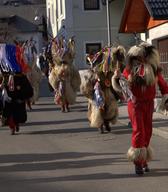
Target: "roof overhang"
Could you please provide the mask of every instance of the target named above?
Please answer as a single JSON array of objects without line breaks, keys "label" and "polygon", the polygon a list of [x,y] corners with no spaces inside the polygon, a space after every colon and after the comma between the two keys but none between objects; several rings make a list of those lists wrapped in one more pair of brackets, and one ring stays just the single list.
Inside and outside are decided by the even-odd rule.
[{"label": "roof overhang", "polygon": [[9,23],[14,21],[16,16],[15,15],[12,15],[8,16],[1,16],[0,19],[0,23]]},{"label": "roof overhang", "polygon": [[119,31],[119,33],[140,33],[144,32],[148,29],[152,28],[164,23],[168,22],[168,20],[157,20],[151,16],[149,10],[148,11],[146,4],[145,6],[144,0],[125,0],[125,4],[121,21]]}]

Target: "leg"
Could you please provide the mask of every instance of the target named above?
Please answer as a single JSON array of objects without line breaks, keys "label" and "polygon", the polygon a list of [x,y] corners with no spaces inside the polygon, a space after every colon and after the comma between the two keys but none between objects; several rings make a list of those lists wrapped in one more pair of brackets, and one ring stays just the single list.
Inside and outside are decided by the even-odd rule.
[{"label": "leg", "polygon": [[102,124],[98,129],[101,134],[105,133],[104,132],[104,129]]},{"label": "leg", "polygon": [[64,112],[65,112],[65,105],[63,104],[61,104],[61,111]]},{"label": "leg", "polygon": [[144,109],[144,104],[140,103],[135,103],[129,102],[128,105],[128,113],[131,121],[132,129],[132,145],[130,149],[128,151],[127,156],[129,160],[134,162],[135,166],[135,173],[138,175],[143,175],[143,165],[146,160],[147,156],[147,152],[145,144],[145,123],[144,118],[145,114]]},{"label": "leg", "polygon": [[18,122],[16,125],[16,132],[19,132],[20,128]]},{"label": "leg", "polygon": [[111,127],[109,126],[109,122],[105,120],[104,122],[105,128],[108,132],[111,132]]},{"label": "leg", "polygon": [[70,112],[69,105],[70,104],[66,101],[65,107],[67,112]]},{"label": "leg", "polygon": [[29,98],[26,102],[27,105],[30,111],[31,109],[32,111],[31,102]]},{"label": "leg", "polygon": [[11,130],[11,135],[14,135],[15,133],[15,129],[16,125],[12,116],[10,118],[9,116],[8,123],[9,127]]}]

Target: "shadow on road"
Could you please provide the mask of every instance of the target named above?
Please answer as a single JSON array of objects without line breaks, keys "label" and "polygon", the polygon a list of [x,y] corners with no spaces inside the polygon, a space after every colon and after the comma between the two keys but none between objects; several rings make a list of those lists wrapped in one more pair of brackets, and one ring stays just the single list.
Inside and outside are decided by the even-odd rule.
[{"label": "shadow on road", "polygon": [[[105,153],[78,153],[65,153],[61,154],[57,153],[59,154],[46,154],[41,155],[31,154],[23,156],[23,154],[18,155],[14,155],[14,159],[11,155],[6,155],[3,161],[3,163],[5,159],[10,159],[11,157],[10,163],[15,162],[15,164],[12,164],[4,166],[0,166],[0,172],[11,172],[40,171],[51,170],[70,169],[74,169],[85,168],[96,167],[100,166],[111,165],[115,163],[120,163],[127,162],[127,160],[124,153],[123,157],[115,156],[117,157],[112,157],[113,153],[109,154]],[[92,159],[87,159],[83,160],[79,159],[68,160],[68,159],[86,157],[91,157],[94,156],[94,158]],[[61,158],[61,161],[55,161],[59,159],[60,160]],[[98,157],[101,156],[101,158]]]},{"label": "shadow on road", "polygon": [[29,132],[28,134],[36,135],[37,134],[43,134],[41,135],[46,134],[61,134],[76,133],[90,132],[94,132],[97,130],[93,128],[88,128],[88,127],[86,128],[71,128],[55,129],[45,130],[37,131]]},{"label": "shadow on road", "polygon": [[39,183],[43,183],[48,182],[46,183],[52,182],[69,181],[82,181],[99,180],[103,180],[120,179],[137,178],[138,180],[142,179],[142,181],[144,177],[159,177],[164,176],[162,177],[168,176],[168,169],[155,169],[150,172],[152,173],[148,173],[146,174],[142,177],[140,177],[134,174],[134,172],[133,172],[129,174],[113,174],[111,169],[111,173],[110,174],[110,169],[108,173],[107,172],[103,173],[90,174],[80,175],[74,175],[59,177],[44,178],[32,179],[28,179],[27,182]]},{"label": "shadow on road", "polygon": [[71,119],[65,120],[67,119],[62,120],[48,121],[40,121],[28,122],[23,125],[25,126],[34,126],[38,125],[36,126],[43,125],[54,125],[61,124],[74,123],[85,122],[89,121],[85,118],[80,118],[82,119]]},{"label": "shadow on road", "polygon": [[20,163],[33,162],[38,161],[36,162],[45,161],[49,161],[65,159],[80,158],[96,156],[105,156],[118,155],[122,155],[124,154],[119,152],[111,153],[98,153],[80,152],[62,152],[60,153],[47,153],[39,154],[35,153],[29,154],[10,154],[0,155],[0,163]]}]

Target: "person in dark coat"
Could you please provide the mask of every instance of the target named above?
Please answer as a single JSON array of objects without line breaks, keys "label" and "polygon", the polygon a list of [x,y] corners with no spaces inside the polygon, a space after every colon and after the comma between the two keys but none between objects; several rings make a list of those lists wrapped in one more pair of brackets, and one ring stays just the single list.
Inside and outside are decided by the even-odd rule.
[{"label": "person in dark coat", "polygon": [[14,135],[16,131],[17,133],[19,130],[19,124],[21,123],[25,123],[27,120],[26,101],[27,100],[33,96],[33,89],[26,76],[26,75],[19,73],[18,74],[10,75],[9,74],[5,75],[4,75],[2,92],[3,102],[3,117],[7,119],[7,124],[11,130],[11,134]]}]

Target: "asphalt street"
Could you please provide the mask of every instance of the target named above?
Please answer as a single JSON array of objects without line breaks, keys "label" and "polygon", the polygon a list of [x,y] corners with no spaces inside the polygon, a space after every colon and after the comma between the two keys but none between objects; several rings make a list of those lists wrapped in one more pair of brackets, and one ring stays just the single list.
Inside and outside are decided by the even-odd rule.
[{"label": "asphalt street", "polygon": [[154,148],[155,154],[153,161],[150,163],[151,173],[146,173],[143,177],[139,177],[134,174],[134,165],[126,160],[126,152],[130,145],[131,133],[131,128],[126,125],[122,120],[128,120],[127,114],[120,116],[117,124],[113,125],[111,133],[100,134],[96,128],[90,128],[86,115],[87,111],[87,100],[79,92],[76,104],[71,107],[71,112],[67,113],[60,112],[60,108],[53,103],[53,94],[48,91],[46,79],[43,79],[41,86],[41,93],[39,101],[33,107],[32,111],[28,111],[28,120],[26,124],[22,125],[19,133],[13,136],[11,135],[8,127],[0,127],[0,192],[78,192],[167,192],[168,190],[168,140],[161,137],[153,135],[151,142],[152,147]]}]

